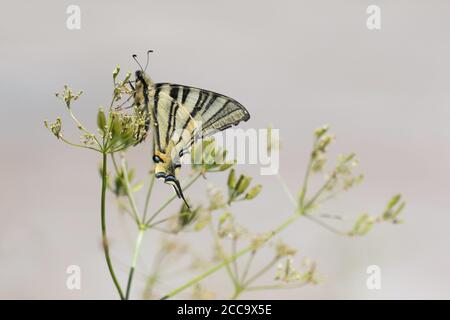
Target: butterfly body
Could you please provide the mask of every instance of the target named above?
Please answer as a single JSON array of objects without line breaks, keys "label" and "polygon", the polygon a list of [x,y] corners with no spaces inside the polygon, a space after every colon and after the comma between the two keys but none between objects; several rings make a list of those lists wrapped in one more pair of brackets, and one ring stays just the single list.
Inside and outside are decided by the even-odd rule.
[{"label": "butterfly body", "polygon": [[134,95],[134,105],[147,116],[146,131],[151,130],[153,137],[153,160],[155,164],[155,176],[160,179],[164,179],[165,183],[172,185],[178,196],[185,201],[177,176],[181,165],[180,159],[188,150],[197,139],[207,137],[226,129],[250,118],[248,111],[236,100],[221,94],[199,88],[169,83],[154,83],[141,69],[135,72],[136,77]]}]

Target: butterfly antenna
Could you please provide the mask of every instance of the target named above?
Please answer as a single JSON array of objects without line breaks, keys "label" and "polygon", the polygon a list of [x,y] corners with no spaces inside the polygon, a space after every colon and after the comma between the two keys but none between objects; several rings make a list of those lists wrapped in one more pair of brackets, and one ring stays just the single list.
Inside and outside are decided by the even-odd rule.
[{"label": "butterfly antenna", "polygon": [[147,53],[147,59],[146,64],[144,70],[145,72],[147,68],[148,67],[149,59],[149,54],[154,52],[152,51],[154,50],[148,50]]},{"label": "butterfly antenna", "polygon": [[142,71],[144,72],[144,69],[143,69],[141,64],[139,62],[137,58],[137,55],[135,54],[133,54],[132,57],[136,62],[139,66]]}]

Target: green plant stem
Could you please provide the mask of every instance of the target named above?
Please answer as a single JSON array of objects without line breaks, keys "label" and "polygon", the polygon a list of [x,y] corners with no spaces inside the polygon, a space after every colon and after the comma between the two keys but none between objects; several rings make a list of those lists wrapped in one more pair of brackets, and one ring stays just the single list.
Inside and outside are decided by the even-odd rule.
[{"label": "green plant stem", "polygon": [[249,285],[260,277],[276,264],[279,260],[279,257],[277,256],[270,262],[259,271],[254,274],[249,280],[245,282],[241,282],[238,287],[235,288],[235,292],[234,293],[229,299],[233,300],[237,299],[240,295],[242,293],[246,290]]},{"label": "green plant stem", "polygon": [[107,175],[107,154],[103,152],[102,165],[102,181],[101,204],[101,218],[102,240],[105,257],[108,267],[111,276],[121,299],[123,300],[125,298],[123,294],[122,290],[115,274],[111,260],[109,250],[109,245],[107,237],[106,226],[106,197]]},{"label": "green plant stem", "polygon": [[160,220],[148,225],[145,226],[149,229],[153,228],[158,225],[165,222],[169,221],[169,220],[174,218],[175,217],[177,216],[175,215],[171,215],[173,216],[170,216],[166,218]]},{"label": "green plant stem", "polygon": [[222,245],[221,246],[220,240],[213,225],[213,223],[211,220],[209,224],[211,232],[211,233],[214,239],[215,245],[218,251],[220,258],[226,263],[225,267],[228,274],[233,283],[236,291],[238,287],[240,287],[237,277],[237,275],[233,273],[230,266],[230,262],[229,258],[225,252]]},{"label": "green plant stem", "polygon": [[243,284],[243,286],[244,288],[248,286],[257,279],[265,273],[271,268],[279,261],[280,257],[278,256],[275,257],[275,258],[259,271],[254,274],[250,279]]},{"label": "green plant stem", "polygon": [[[126,195],[130,204],[130,205],[132,212],[133,218],[134,218],[137,225],[139,226],[141,223],[139,219],[138,211],[129,183],[128,176],[128,172],[126,166],[125,160],[122,160],[121,166],[122,168],[122,174],[123,178],[122,179],[125,186]],[[120,171],[119,168],[115,159],[114,154],[111,154],[111,158],[117,175],[118,173],[119,175]]]},{"label": "green plant stem", "polygon": [[128,171],[127,164],[125,158],[122,158],[121,163],[122,170],[123,174],[123,179],[125,184],[126,190],[127,195],[129,200],[132,211],[135,217],[136,222],[139,226],[141,223],[139,217],[139,211],[136,204],[131,188],[130,183],[128,176]]},{"label": "green plant stem", "polygon": [[[147,225],[148,225],[155,219],[157,215],[163,211],[171,202],[177,198],[177,195],[173,195],[172,197],[168,198],[166,202],[154,213],[153,214],[145,223]],[[191,179],[186,185],[182,187],[183,191],[187,190],[202,174],[200,172],[193,177]]]},{"label": "green plant stem", "polygon": [[288,186],[285,181],[279,173],[276,176],[284,191],[293,205],[294,205],[296,208],[298,204]]},{"label": "green plant stem", "polygon": [[147,228],[151,228],[155,230],[160,231],[160,232],[172,235],[176,234],[177,232],[176,230],[172,230],[163,228],[156,226],[154,226],[153,224],[149,226],[147,226]]},{"label": "green plant stem", "polygon": [[[236,280],[239,284],[239,272],[237,262],[237,260],[235,260],[231,263],[233,263],[233,268]],[[232,244],[231,243],[232,249],[232,251],[231,251],[233,255],[236,254],[237,250],[237,240],[236,236],[233,235]]]},{"label": "green plant stem", "polygon": [[257,251],[253,250],[250,255],[245,266],[243,274],[241,280],[242,283],[244,283],[247,277],[249,270],[250,272],[250,267],[256,254],[256,252]]},{"label": "green plant stem", "polygon": [[306,218],[321,226],[331,232],[341,236],[348,236],[348,233],[341,231],[335,228],[311,215],[305,215],[305,219]]},{"label": "green plant stem", "polygon": [[[252,245],[250,245],[240,250],[235,254],[229,257],[227,261],[224,261],[212,267],[203,273],[193,278],[181,286],[173,290],[160,299],[168,299],[201,281],[210,275],[216,272],[226,266],[232,261],[244,255],[249,252],[255,249]],[[271,239],[285,229],[300,217],[303,213],[301,212],[293,214],[286,220],[270,233],[265,240],[263,244]]]},{"label": "green plant stem", "polygon": [[[311,173],[313,158],[313,153],[311,153],[311,154],[308,161],[306,172],[304,177],[303,184],[300,194],[300,198],[299,202],[300,208],[304,208],[304,202],[307,191],[309,180]],[[313,150],[317,149],[316,148],[317,142],[318,141],[317,138],[314,142],[313,146]]]},{"label": "green plant stem", "polygon": [[312,197],[308,202],[306,205],[308,207],[312,205],[320,196],[326,189],[333,180],[336,173],[334,170],[332,174],[330,177],[322,186]]},{"label": "green plant stem", "polygon": [[[304,212],[304,216],[308,219],[315,223],[336,234],[342,236],[348,236],[348,234],[333,227],[311,215],[307,214],[306,210],[302,212]],[[330,180],[327,180],[323,186],[319,189],[310,201],[306,204],[306,208],[308,208],[313,205],[315,200],[320,196],[325,189],[325,187],[324,186],[328,185],[328,184]],[[283,188],[286,193],[294,206],[294,207],[297,205],[294,199],[292,194],[289,189],[280,175],[278,175],[278,178],[280,182],[284,187]]]},{"label": "green plant stem", "polygon": [[[85,134],[92,135],[81,123],[76,117],[73,112],[71,108],[70,104],[68,104],[66,105],[69,112],[69,114],[77,126],[77,128],[85,133]],[[101,145],[99,141],[95,135],[92,137],[99,147],[101,147]]]},{"label": "green plant stem", "polygon": [[245,289],[241,287],[237,287],[235,290],[235,291],[231,297],[230,296],[230,300],[236,300],[239,296]]},{"label": "green plant stem", "polygon": [[[268,241],[285,229],[301,216],[306,215],[308,210],[311,208],[315,201],[322,193],[326,188],[330,182],[331,178],[320,188],[306,204],[304,204],[309,178],[311,173],[312,161],[312,156],[311,154],[308,164],[300,196],[300,205],[299,207],[286,185],[283,182],[283,186],[293,204],[297,211],[275,229],[269,235],[264,241],[263,245]],[[226,260],[212,267],[203,273],[193,278],[181,286],[173,290],[160,299],[168,299],[203,280],[204,279],[224,267],[228,267],[229,263],[234,261],[238,258],[253,250],[253,246],[249,245],[231,256]],[[317,142],[313,143],[315,148]],[[278,178],[282,181],[281,177]]]},{"label": "green plant stem", "polygon": [[300,207],[304,207],[304,202],[307,191],[308,182],[311,170],[312,160],[312,158],[311,158],[308,164],[303,186],[301,190],[300,197]]},{"label": "green plant stem", "polygon": [[131,265],[128,278],[126,293],[125,299],[128,300],[130,294],[133,277],[139,254],[143,237],[146,228],[140,227],[138,235],[135,244],[133,256]]},{"label": "green plant stem", "polygon": [[101,152],[102,151],[94,147],[83,145],[78,144],[71,142],[64,138],[65,137],[60,136],[59,139],[65,143],[71,146],[82,148],[89,149],[97,152]]},{"label": "green plant stem", "polygon": [[154,173],[150,173],[151,177],[150,179],[150,183],[146,197],[145,204],[144,208],[142,221],[146,221],[146,217],[148,210],[149,205],[151,196],[152,193],[155,180],[155,176]]}]

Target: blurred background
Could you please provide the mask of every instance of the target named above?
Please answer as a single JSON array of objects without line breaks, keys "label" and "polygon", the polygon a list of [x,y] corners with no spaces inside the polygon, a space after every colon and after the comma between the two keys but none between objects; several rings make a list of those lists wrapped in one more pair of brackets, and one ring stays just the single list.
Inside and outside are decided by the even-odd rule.
[{"label": "blurred background", "polygon": [[[154,49],[148,71],[155,81],[180,83],[205,88],[232,96],[246,106],[253,117],[242,128],[264,128],[269,124],[279,129],[282,142],[280,172],[293,192],[297,193],[302,181],[314,129],[326,122],[338,136],[330,153],[357,152],[365,178],[365,183],[328,204],[326,212],[354,217],[363,212],[378,214],[392,195],[400,191],[408,202],[401,225],[382,224],[363,238],[340,237],[305,219],[300,219],[281,235],[285,242],[299,249],[299,255],[316,260],[323,280],[320,285],[293,290],[245,293],[241,298],[330,299],[450,298],[450,257],[448,253],[450,214],[449,182],[450,46],[448,39],[450,2],[409,0],[289,1],[121,1],[77,1],[4,2],[0,15],[1,132],[0,235],[0,299],[108,299],[117,297],[105,264],[100,242],[100,180],[98,174],[99,155],[58,143],[43,126],[43,121],[61,115],[69,136],[69,119],[62,103],[53,96],[66,83],[76,90],[86,91],[74,108],[80,119],[89,127],[94,128],[97,107],[109,104],[111,92],[111,72],[117,64],[125,71],[137,69],[131,54],[144,55],[147,49]],[[258,165],[240,165],[236,170],[253,175],[255,181],[265,185],[261,195],[253,201],[236,205],[234,211],[240,223],[256,231],[270,231],[292,213],[291,205],[274,176],[259,176]],[[120,279],[124,284],[136,229],[129,219],[117,213],[110,195],[108,222],[113,257]],[[145,280],[161,238],[159,234],[149,234],[144,241],[132,298],[141,298]],[[202,283],[219,298],[227,298],[232,290],[224,270]],[[129,159],[143,178],[150,161],[150,139],[133,151]],[[199,253],[207,252],[213,245],[208,232],[191,234],[183,238]],[[373,4],[381,7],[381,30],[370,31],[366,26],[366,8]],[[382,272],[381,290],[367,290],[366,267],[377,264]],[[68,290],[66,267],[78,264],[82,272],[82,290]],[[157,293],[164,294],[189,279],[189,275],[178,274],[161,280]],[[68,5],[78,5],[81,9],[81,30],[69,30],[66,26]],[[203,180],[186,193],[193,200],[202,200],[207,182]],[[156,198],[165,199],[173,190],[158,182]],[[208,181],[224,185],[227,176],[218,174],[208,177]],[[190,298],[187,290],[176,298]],[[267,257],[261,256],[256,263],[262,265]]]}]

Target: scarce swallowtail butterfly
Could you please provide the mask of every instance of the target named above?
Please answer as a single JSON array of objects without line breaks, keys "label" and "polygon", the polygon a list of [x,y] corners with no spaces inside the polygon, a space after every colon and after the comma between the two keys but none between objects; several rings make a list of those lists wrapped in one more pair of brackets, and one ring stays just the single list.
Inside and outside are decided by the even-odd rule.
[{"label": "scarce swallowtail butterfly", "polygon": [[180,158],[185,154],[197,139],[204,138],[226,129],[250,118],[249,112],[237,101],[224,95],[203,89],[183,85],[168,83],[154,83],[145,72],[148,64],[150,50],[147,54],[147,62],[144,69],[139,63],[135,54],[133,57],[141,68],[135,72],[135,87],[130,83],[134,91],[134,105],[145,114],[147,120],[145,127],[146,133],[150,130],[153,137],[153,160],[155,164],[155,177],[163,180],[167,184],[172,185],[178,197],[182,199],[189,206],[184,196],[177,176],[181,166]]}]

